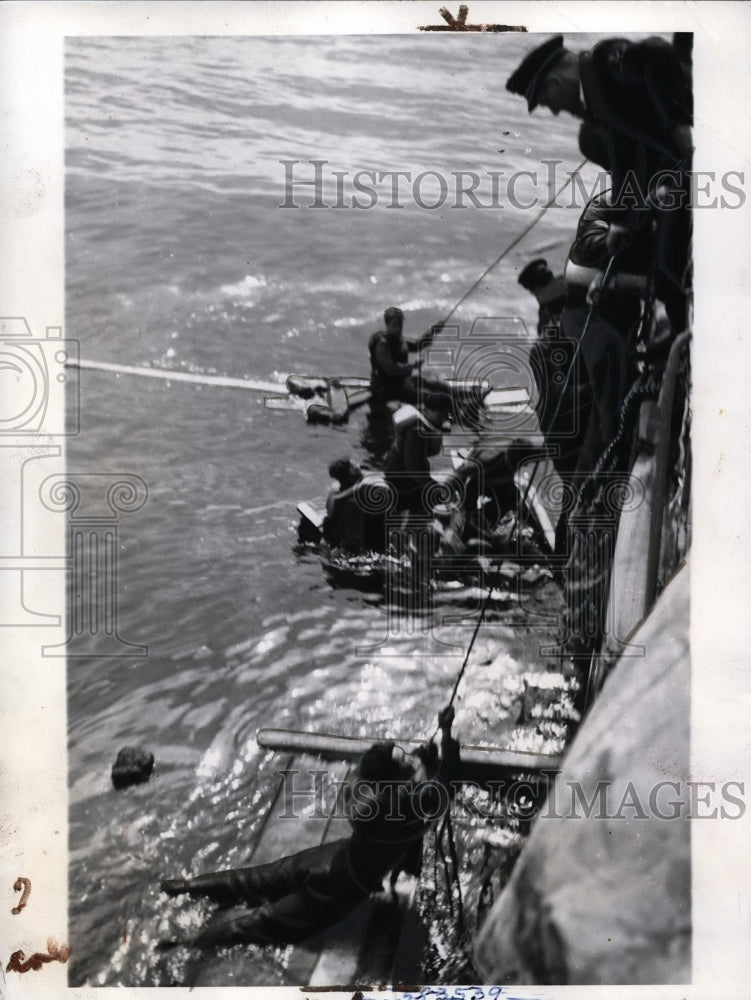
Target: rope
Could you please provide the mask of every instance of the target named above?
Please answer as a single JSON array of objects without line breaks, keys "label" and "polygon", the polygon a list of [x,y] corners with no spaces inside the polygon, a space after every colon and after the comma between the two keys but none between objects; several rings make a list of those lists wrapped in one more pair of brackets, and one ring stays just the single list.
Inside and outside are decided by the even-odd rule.
[{"label": "rope", "polygon": [[503,250],[461,297],[442,321],[432,327],[430,333],[436,326],[441,327],[446,325],[451,317],[476,289],[487,276],[529,233],[538,224],[548,211],[554,205],[558,198],[572,182],[574,177],[582,168],[587,161],[586,156],[575,169],[569,173],[568,177],[549,202],[545,204],[537,215],[527,227],[511,241],[509,245]]},{"label": "rope", "polygon": [[[441,854],[451,913],[453,918],[453,895],[451,883],[456,885],[459,933],[463,936],[466,930],[457,851],[449,808],[444,817],[440,830],[436,835],[436,854]],[[513,239],[460,298],[439,326],[445,326],[448,321],[494,268],[520,243],[545,215],[587,161],[586,157],[569,176],[565,182],[526,228]],[[455,680],[447,706],[452,707],[459,687],[467,667],[472,650],[487,610],[502,565],[500,561],[493,575],[462,664]],[[589,326],[595,303],[590,306],[582,335],[579,340],[566,376],[550,426],[552,427],[558,416],[564,393],[576,362],[581,344]],[[449,852],[453,874],[449,876],[449,869],[442,845],[444,830],[447,835]],[[616,257],[612,257],[603,276],[601,289],[607,284]],[[539,458],[528,483],[522,503],[525,503],[539,463]],[[441,728],[439,724],[433,735],[433,740]]]},{"label": "rope", "polygon": [[[567,373],[561,388],[555,409],[547,427],[542,433],[546,435],[551,431],[559,415],[564,395],[580,353],[582,344],[589,328],[596,304],[594,299],[590,304],[581,335],[577,342]],[[523,509],[525,505],[541,460],[538,458],[528,481],[519,510]],[[599,292],[603,291],[607,285],[617,255],[612,255],[604,272],[600,285]]]},{"label": "rope", "polygon": [[[472,650],[484,618],[502,564],[500,561],[491,580],[488,591],[484,598],[480,613],[462,664],[456,679],[448,702],[447,707],[453,706],[458,689],[467,667]],[[563,399],[563,395],[570,379],[585,337],[588,331],[595,308],[594,300],[590,306],[581,335],[578,341],[562,387],[554,412],[547,429],[549,431],[557,419]],[[525,504],[540,462],[538,458],[525,490],[516,518],[518,525],[519,513]],[[610,258],[599,286],[602,291],[606,286],[616,259],[615,255]],[[440,727],[437,727],[434,736],[436,735]]]},{"label": "rope", "polygon": [[[453,883],[456,887],[457,892],[458,926],[460,935],[464,934],[466,930],[462,893],[459,872],[459,865],[450,810],[445,813],[442,826],[441,835],[446,831],[453,874]],[[453,895],[447,867],[444,867],[449,897]],[[451,905],[453,912],[453,901]]]}]

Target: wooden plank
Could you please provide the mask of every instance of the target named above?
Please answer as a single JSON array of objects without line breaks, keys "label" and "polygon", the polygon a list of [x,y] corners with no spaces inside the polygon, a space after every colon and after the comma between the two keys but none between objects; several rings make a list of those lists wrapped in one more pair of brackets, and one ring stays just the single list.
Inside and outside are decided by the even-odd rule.
[{"label": "wooden plank", "polygon": [[[629,477],[644,493],[644,501],[621,512],[615,546],[608,598],[607,629],[602,652],[609,658],[615,658],[625,651],[625,640],[644,618],[648,610],[647,599],[647,566],[650,535],[652,528],[656,455],[642,452],[636,458]],[[655,417],[656,405],[655,401],[644,401],[641,406],[640,419],[641,429],[645,429]],[[594,687],[599,687],[600,677]]]},{"label": "wooden plank", "polygon": [[214,386],[224,388],[238,388],[256,392],[277,393],[284,391],[284,386],[274,382],[171,370],[154,367],[124,365],[80,359],[69,359],[64,367],[98,371],[157,379],[165,381]]},{"label": "wooden plank", "polygon": [[347,915],[346,919],[331,929],[327,935],[326,942],[317,959],[306,984],[313,987],[347,986],[356,983],[358,966],[372,920],[375,904],[374,897],[365,898]]},{"label": "wooden plank", "polygon": [[514,476],[514,480],[521,497],[526,499],[526,505],[537,521],[552,553],[555,548],[555,527],[551,518],[550,513],[543,503],[536,484],[540,479],[541,466],[550,466],[549,460],[539,460],[530,471],[526,464],[519,467]]},{"label": "wooden plank", "polygon": [[[332,928],[307,984],[314,987],[354,984],[359,960],[373,913],[373,899],[369,897],[356,906],[344,921]],[[343,808],[344,784],[337,791],[334,810],[322,842],[328,843],[339,838],[348,837],[351,832],[351,826]],[[354,768],[349,766],[344,777],[345,782],[353,776]]]},{"label": "wooden plank", "polygon": [[522,407],[529,406],[530,402],[529,391],[524,387],[509,387],[507,388],[492,388],[484,397],[483,401],[486,409],[492,410],[496,408],[511,407]]},{"label": "wooden plank", "polygon": [[[257,743],[262,749],[311,753],[328,760],[355,761],[377,740],[321,733],[264,728],[257,731]],[[500,748],[461,744],[462,769],[460,775],[463,780],[469,773],[475,779],[507,776],[511,772],[551,771],[557,768],[560,762],[559,755],[544,754]],[[425,741],[415,739],[399,739],[395,741],[409,752]]]}]

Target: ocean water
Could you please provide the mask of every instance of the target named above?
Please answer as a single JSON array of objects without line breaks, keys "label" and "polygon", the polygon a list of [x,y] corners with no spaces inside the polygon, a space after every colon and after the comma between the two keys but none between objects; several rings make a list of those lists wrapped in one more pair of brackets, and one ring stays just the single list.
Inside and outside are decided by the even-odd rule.
[{"label": "ocean water", "polygon": [[[482,271],[532,220],[537,209],[510,205],[504,180],[500,208],[477,207],[468,196],[458,208],[452,171],[477,171],[481,203],[491,201],[490,172],[537,171],[542,181],[519,180],[519,201],[548,197],[544,160],[556,160],[558,184],[580,162],[573,119],[526,113],[524,102],[505,93],[504,81],[532,40],[523,36],[436,36],[268,38],[70,38],[66,52],[66,336],[79,339],[82,358],[281,381],[287,373],[367,374],[367,339],[388,304],[404,308],[408,337],[443,318]],[[347,452],[362,460],[362,413],[343,428],[308,427],[299,412],[270,412],[258,394],[87,371],[80,373],[81,434],[69,441],[68,464],[72,472],[135,473],[149,486],[148,503],[120,521],[119,628],[125,640],[148,645],[147,659],[75,659],[69,663],[70,923],[71,985],[163,985],[181,981],[179,967],[157,956],[154,942],[181,919],[194,928],[202,916],[195,908],[182,918],[157,890],[160,878],[243,864],[263,816],[278,762],[256,750],[255,732],[262,724],[373,736],[429,734],[462,659],[437,654],[426,631],[439,620],[389,636],[388,611],[380,595],[332,585],[315,556],[295,551],[296,503],[326,496],[328,462]],[[569,197],[547,215],[455,314],[463,332],[477,319],[508,316],[534,330],[536,305],[515,281],[524,262],[542,254],[561,268],[579,216]],[[370,209],[352,207],[352,177],[357,170],[432,172],[419,190],[424,202],[439,201],[441,175],[451,192],[443,206],[430,210],[414,202],[408,181],[396,208],[386,180]],[[148,784],[117,793],[110,784],[110,766],[122,745],[143,745],[156,754],[157,772]],[[298,183],[286,208],[285,169],[311,180],[310,160],[324,161],[325,203],[337,203],[335,170],[342,172],[342,207],[310,207],[315,189]],[[483,634],[488,652],[530,657],[531,644],[501,624]],[[259,954],[255,982],[284,982],[283,961]],[[465,647],[471,631],[455,624],[451,635]]]}]

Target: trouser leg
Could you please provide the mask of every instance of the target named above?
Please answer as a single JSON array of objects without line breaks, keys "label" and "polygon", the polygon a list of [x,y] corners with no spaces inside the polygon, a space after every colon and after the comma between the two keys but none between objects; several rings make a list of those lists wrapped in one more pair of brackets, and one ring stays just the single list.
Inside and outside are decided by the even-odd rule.
[{"label": "trouser leg", "polygon": [[296,890],[277,901],[231,919],[216,922],[208,926],[193,942],[198,947],[204,948],[241,943],[274,944],[298,942],[326,929],[345,917],[364,896],[364,892],[347,892],[339,897],[323,901],[300,890]]},{"label": "trouser leg", "polygon": [[194,896],[204,896],[225,906],[244,903],[252,905],[269,900],[277,899],[289,893],[302,883],[311,870],[318,866],[327,864],[342,844],[346,842],[346,838],[304,850],[295,854],[264,865],[220,871],[185,880],[184,886],[179,891]]}]

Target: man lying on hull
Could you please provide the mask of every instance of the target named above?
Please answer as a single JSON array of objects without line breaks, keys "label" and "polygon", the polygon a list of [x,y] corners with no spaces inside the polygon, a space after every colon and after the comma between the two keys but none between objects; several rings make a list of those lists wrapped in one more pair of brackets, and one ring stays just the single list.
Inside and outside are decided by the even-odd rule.
[{"label": "man lying on hull", "polygon": [[409,754],[391,741],[376,743],[361,757],[355,779],[345,786],[345,807],[352,830],[351,836],[304,850],[269,864],[208,874],[186,879],[169,879],[161,882],[161,890],[171,896],[183,894],[206,897],[223,907],[245,906],[251,909],[229,919],[217,919],[190,942],[163,942],[162,948],[184,943],[203,948],[240,943],[276,944],[298,942],[335,924],[371,893],[381,891],[386,874],[407,869],[407,857],[414,857],[428,828],[447,810],[459,759],[459,746],[449,734],[455,711],[450,707],[439,714],[440,741],[432,741]]}]

